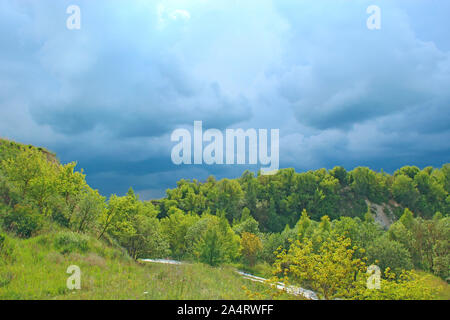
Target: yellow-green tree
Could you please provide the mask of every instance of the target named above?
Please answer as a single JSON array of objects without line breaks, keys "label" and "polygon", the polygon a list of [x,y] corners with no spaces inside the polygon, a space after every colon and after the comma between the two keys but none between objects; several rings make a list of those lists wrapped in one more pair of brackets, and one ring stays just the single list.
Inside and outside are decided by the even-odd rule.
[{"label": "yellow-green tree", "polygon": [[250,266],[254,266],[256,262],[257,257],[259,253],[262,249],[262,243],[260,239],[257,235],[248,232],[244,232],[242,235],[241,240],[241,245],[240,252],[245,262]]},{"label": "yellow-green tree", "polygon": [[331,299],[344,296],[346,291],[350,288],[361,273],[365,272],[365,264],[363,260],[354,257],[357,248],[352,246],[349,238],[332,234],[323,242],[318,250],[314,250],[313,242],[309,239],[304,239],[304,242],[297,241],[293,243],[288,251],[284,251],[279,254],[277,260],[274,265],[276,274],[289,278],[303,286],[310,287],[325,299]]},{"label": "yellow-green tree", "polygon": [[39,208],[40,212],[44,214],[48,213],[49,207],[49,199],[57,190],[57,185],[56,181],[59,165],[55,162],[49,161],[45,155],[37,149],[27,148],[20,152],[14,157],[1,161],[1,167],[4,174],[10,183],[12,189],[11,191],[19,196],[21,201],[26,200],[31,202]]}]

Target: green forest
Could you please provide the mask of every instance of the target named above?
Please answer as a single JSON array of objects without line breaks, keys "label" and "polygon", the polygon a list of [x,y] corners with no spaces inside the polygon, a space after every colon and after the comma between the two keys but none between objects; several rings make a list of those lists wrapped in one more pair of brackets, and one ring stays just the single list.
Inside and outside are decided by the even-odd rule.
[{"label": "green forest", "polygon": [[[274,175],[263,175],[245,171],[240,178],[216,180],[212,175],[205,182],[180,180],[175,189],[167,189],[164,199],[143,201],[131,188],[125,196],[113,195],[106,198],[87,184],[85,175],[76,163],[61,164],[55,154],[44,149],[0,139],[0,299],[83,298],[141,298],[131,288],[144,292],[152,299],[215,298],[292,298],[287,294],[273,289],[270,283],[280,281],[312,290],[323,299],[450,299],[448,284],[450,273],[450,195],[450,164],[443,164],[441,168],[405,166],[390,174],[361,167],[348,171],[342,167],[297,173],[294,169],[281,169]],[[71,263],[79,264],[88,270],[88,286],[75,297],[65,286],[65,269]],[[139,259],[166,258],[189,262],[186,266],[176,267],[177,275],[170,275],[162,266],[148,266]],[[271,279],[265,286],[240,279],[233,271],[238,269]],[[375,273],[368,272],[370,265],[377,265],[380,276],[380,288],[369,288],[367,283]],[[186,281],[193,281],[199,287],[210,286],[211,292],[186,293]],[[167,291],[166,295],[155,294],[162,288]],[[48,273],[56,274],[53,279],[47,279]],[[114,286],[111,282],[118,281],[121,285]]]}]

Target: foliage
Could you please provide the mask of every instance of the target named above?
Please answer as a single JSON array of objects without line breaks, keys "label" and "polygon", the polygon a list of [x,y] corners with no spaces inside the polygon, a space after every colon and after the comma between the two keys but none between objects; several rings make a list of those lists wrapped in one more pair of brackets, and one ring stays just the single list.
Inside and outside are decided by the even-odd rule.
[{"label": "foliage", "polygon": [[190,228],[196,224],[200,219],[200,217],[196,215],[192,214],[185,214],[181,211],[177,211],[172,213],[167,217],[161,220],[161,225],[162,233],[167,237],[172,257],[177,259],[182,258],[186,256],[190,250],[190,246],[188,244],[188,239],[187,235]]},{"label": "foliage", "polygon": [[10,211],[3,212],[2,216],[2,221],[3,229],[16,235],[23,238],[28,238],[36,234],[40,229],[42,225],[42,218],[39,214],[36,209],[29,205],[22,205],[18,204]]},{"label": "foliage", "polygon": [[403,271],[398,277],[387,268],[384,274],[384,277],[380,279],[380,289],[368,289],[367,287],[365,278],[361,279],[349,292],[349,296],[358,300],[427,300],[434,299],[436,296],[438,291],[436,288],[428,286],[425,281],[426,277],[414,271]]},{"label": "foliage", "polygon": [[288,252],[284,251],[279,255],[275,264],[275,271],[282,281],[293,281],[297,284],[311,288],[317,292],[323,299],[367,299],[371,300],[384,299],[396,300],[415,299],[434,299],[437,293],[436,289],[425,284],[424,277],[413,271],[403,271],[397,276],[386,267],[384,275],[380,280],[380,287],[372,289],[367,286],[368,277],[365,260],[356,258],[357,247],[352,247],[350,239],[333,234],[322,245],[318,250],[314,250],[312,241],[307,238],[304,242],[296,241]]},{"label": "foliage", "polygon": [[397,241],[403,245],[410,253],[414,266],[419,269],[431,272],[445,279],[449,276],[450,254],[450,246],[449,242],[450,236],[450,218],[437,215],[435,219],[425,220],[419,217],[414,219],[410,210],[406,210],[400,219],[390,227],[388,234],[390,239]]},{"label": "foliage", "polygon": [[303,242],[295,241],[288,251],[284,251],[279,254],[275,263],[275,272],[279,275],[288,277],[300,285],[311,288],[321,296],[326,299],[332,299],[340,297],[353,286],[354,280],[359,274],[363,272],[365,265],[363,260],[354,257],[357,248],[351,246],[351,240],[347,238],[333,234],[325,241],[322,244],[318,250],[314,250],[313,242],[309,239],[305,239]]},{"label": "foliage", "polygon": [[260,239],[257,235],[248,232],[244,232],[242,235],[241,242],[241,247],[240,252],[245,262],[251,267],[255,265],[257,257],[259,253],[262,249],[262,243]]},{"label": "foliage", "polygon": [[218,265],[222,263],[235,261],[238,257],[239,252],[240,238],[232,230],[224,216],[220,218],[212,217],[211,222],[203,232],[195,245],[194,251],[196,256],[200,261],[208,264],[214,266]]},{"label": "foliage", "polygon": [[89,248],[88,243],[88,238],[84,235],[68,231],[57,233],[54,240],[54,246],[60,253],[65,254],[69,254],[73,252],[78,252],[83,253],[87,252]]},{"label": "foliage", "polygon": [[113,236],[118,242],[122,246],[126,249],[131,257],[135,259],[149,257],[157,257],[168,255],[169,245],[162,234],[160,223],[157,218],[158,212],[151,202],[140,202],[131,187],[126,196],[121,198],[114,196],[110,199],[107,209],[103,211],[103,215],[101,216],[102,230],[99,237],[103,235],[105,230]]},{"label": "foliage", "polygon": [[259,233],[259,224],[250,214],[250,210],[247,208],[243,208],[241,218],[239,223],[234,223],[233,225],[233,229],[238,235],[242,235],[245,232],[256,234]]},{"label": "foliage", "polygon": [[[399,169],[393,176],[383,172],[376,172],[364,167],[359,167],[347,172],[343,167],[336,167],[329,171],[322,169],[297,174],[293,169],[281,169],[273,176],[256,175],[246,170],[239,179],[233,180],[226,179],[218,181],[211,177],[205,182],[180,180],[176,189],[167,190],[167,198],[158,202],[164,217],[170,208],[176,208],[182,211],[200,215],[207,211],[211,213],[224,212],[229,222],[236,227],[244,214],[251,215],[258,223],[260,232],[282,232],[287,223],[292,228],[298,220],[303,210],[307,211],[311,220],[318,221],[326,214],[332,221],[344,216],[364,218],[367,211],[365,200],[380,204],[385,203],[394,212],[408,208],[422,217],[431,218],[437,211],[448,213],[450,202],[448,192],[449,166],[445,165],[440,169],[428,167],[422,170],[415,167],[406,167]],[[237,232],[243,232],[238,227]]]},{"label": "foliage", "polygon": [[383,236],[378,238],[368,247],[367,251],[368,263],[378,265],[382,271],[389,268],[398,274],[405,270],[411,270],[413,266],[410,252],[400,243],[396,241],[391,240],[387,237]]}]

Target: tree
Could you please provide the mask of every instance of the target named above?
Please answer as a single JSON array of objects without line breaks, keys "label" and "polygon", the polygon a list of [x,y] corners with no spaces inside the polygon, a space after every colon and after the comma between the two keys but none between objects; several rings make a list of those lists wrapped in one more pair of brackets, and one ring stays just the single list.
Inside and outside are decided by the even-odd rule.
[{"label": "tree", "polygon": [[406,207],[402,216],[401,216],[399,220],[407,229],[411,230],[413,227],[415,222],[413,213],[407,208]]},{"label": "tree", "polygon": [[78,201],[76,209],[74,211],[73,217],[70,224],[72,229],[78,232],[87,232],[88,230],[92,230],[94,225],[98,220],[101,215],[105,209],[105,198],[99,194],[97,190],[93,190],[87,186],[78,194]]},{"label": "tree", "polygon": [[[53,203],[54,209],[52,213],[53,219],[63,226],[69,227],[80,200],[82,199],[82,193],[86,194],[86,189],[90,189],[85,180],[85,176],[82,171],[78,172],[75,171],[76,163],[73,162],[60,167],[56,181],[56,188],[62,200],[56,199]],[[60,204],[62,201],[63,205]]]},{"label": "tree", "polygon": [[[350,238],[353,244],[360,248],[367,250],[368,247],[379,237],[383,234],[383,231],[378,223],[374,222],[371,214],[368,214],[366,219],[363,221],[357,217],[355,218],[346,217],[342,217],[338,220],[334,220],[333,223],[332,228],[334,232],[340,235]],[[356,256],[363,257],[357,251]]]},{"label": "tree", "polygon": [[257,235],[251,233],[245,232],[242,234],[241,243],[241,247],[240,252],[245,262],[251,267],[255,266],[257,256],[262,249],[262,243],[260,239]]},{"label": "tree", "polygon": [[331,223],[330,218],[326,215],[324,216],[322,216],[320,220],[319,227],[320,230],[325,233],[329,233],[331,230]]},{"label": "tree", "polygon": [[414,182],[410,177],[402,174],[400,174],[395,177],[394,182],[392,186],[392,193],[395,200],[401,204],[405,206],[410,208],[414,208],[416,202],[419,195]]},{"label": "tree", "polygon": [[160,229],[160,225],[159,221],[153,214],[149,214],[149,212],[142,212],[132,217],[132,224],[134,228],[134,232],[127,237],[122,241],[122,245],[127,249],[133,259],[143,258],[166,258],[170,253],[169,244],[163,236]]},{"label": "tree", "polygon": [[446,217],[438,219],[425,220],[419,217],[413,219],[412,214],[409,210],[405,210],[401,220],[394,223],[389,229],[388,234],[390,239],[400,242],[407,249],[411,255],[413,263],[416,268],[435,273],[445,279],[449,275],[448,262],[450,259],[449,241],[450,235],[450,218]]},{"label": "tree", "polygon": [[301,240],[304,238],[308,231],[311,225],[311,219],[310,219],[306,210],[307,209],[303,209],[301,216],[296,226],[298,233],[299,239]]},{"label": "tree", "polygon": [[136,259],[151,256],[156,256],[164,253],[164,257],[168,252],[168,245],[161,231],[157,217],[158,211],[152,203],[139,201],[131,187],[126,196],[122,197],[112,196],[108,204],[107,210],[103,210],[103,213],[100,218],[101,224],[100,238],[106,231],[117,240],[120,245],[124,247],[132,258]]},{"label": "tree", "polygon": [[221,251],[222,251],[219,232],[217,226],[209,228],[205,233],[198,243],[196,252],[198,257],[200,261],[208,264],[212,266],[216,266],[224,261],[223,256]]},{"label": "tree", "polygon": [[375,173],[368,168],[364,167],[356,167],[351,173],[351,178],[352,180],[351,187],[354,192],[358,194],[366,197],[375,202],[378,202],[378,197],[376,187],[376,183],[377,181]]},{"label": "tree", "polygon": [[200,261],[208,264],[214,266],[224,262],[230,262],[236,260],[239,254],[240,238],[232,230],[225,217],[210,216],[202,218],[203,219],[209,218],[209,222],[194,247],[194,254]]},{"label": "tree", "polygon": [[227,220],[231,223],[235,219],[240,219],[240,208],[242,200],[243,200],[244,194],[240,185],[236,180],[222,179],[217,185],[218,190],[217,199],[217,209],[226,211]]},{"label": "tree", "polygon": [[245,232],[247,232],[255,234],[259,233],[259,223],[250,215],[250,211],[247,207],[242,210],[241,220],[237,223],[234,224],[233,229],[236,234],[241,235]]},{"label": "tree", "polygon": [[318,250],[314,250],[313,244],[310,239],[306,239],[302,242],[298,241],[294,242],[288,251],[283,251],[278,257],[274,265],[277,274],[287,276],[303,286],[310,287],[325,299],[331,299],[341,297],[352,287],[358,275],[365,271],[365,263],[360,259],[355,259],[354,255],[357,249],[352,247],[350,239],[343,237],[334,235],[330,235],[328,239],[324,241]]},{"label": "tree", "polygon": [[250,212],[254,212],[256,210],[257,196],[258,187],[258,183],[254,176],[253,172],[246,170],[242,175],[240,179],[240,183],[244,192],[244,196],[245,202]]},{"label": "tree", "polygon": [[334,177],[339,180],[339,183],[343,186],[347,186],[348,184],[348,174],[345,168],[341,166],[337,166],[330,170],[330,174]]},{"label": "tree", "polygon": [[394,173],[394,176],[403,175],[407,176],[412,179],[414,179],[416,175],[420,172],[420,169],[418,167],[414,166],[405,166],[401,168]]},{"label": "tree", "polygon": [[2,170],[8,179],[20,193],[21,197],[24,198],[27,196],[31,184],[33,180],[39,178],[41,174],[45,159],[42,153],[34,149],[28,148],[18,153],[16,156],[2,161]]},{"label": "tree", "polygon": [[20,201],[27,201],[38,207],[42,214],[46,214],[48,210],[49,198],[57,191],[56,179],[59,168],[58,164],[54,162],[50,162],[44,154],[38,150],[33,148],[26,148],[20,152],[14,157],[4,160],[1,163],[3,172],[10,185],[12,191],[20,196]]},{"label": "tree", "polygon": [[367,255],[369,264],[375,264],[379,266],[381,270],[386,270],[388,267],[396,273],[399,274],[404,270],[411,270],[413,266],[410,252],[400,243],[396,241],[391,240],[387,237],[383,236],[377,239],[368,247],[367,251]]},{"label": "tree", "polygon": [[169,216],[161,220],[161,230],[164,235],[168,240],[170,247],[172,257],[180,259],[186,256],[189,252],[191,250],[188,245],[187,239],[187,235],[190,228],[197,223],[201,218],[197,215],[192,213],[187,215],[180,210],[175,208],[171,208],[174,210],[169,210]]}]

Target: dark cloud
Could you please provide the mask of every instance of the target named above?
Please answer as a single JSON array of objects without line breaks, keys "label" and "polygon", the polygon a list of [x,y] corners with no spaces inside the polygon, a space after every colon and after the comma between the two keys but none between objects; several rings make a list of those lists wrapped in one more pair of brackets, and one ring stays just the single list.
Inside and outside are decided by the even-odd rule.
[{"label": "dark cloud", "polygon": [[449,69],[442,66],[447,66],[450,58],[448,53],[440,50],[432,43],[423,41],[415,37],[412,29],[408,27],[408,20],[394,4],[386,2],[379,4],[383,7],[382,26],[381,30],[371,31],[363,27],[361,14],[367,6],[350,4],[342,1],[324,2],[328,5],[315,7],[316,11],[309,8],[307,20],[299,20],[297,15],[291,12],[287,15],[293,31],[284,65],[278,74],[278,91],[291,105],[299,122],[321,130],[332,128],[351,129],[353,124],[388,115],[405,112],[418,106],[431,105],[444,111],[448,106],[443,98],[449,96],[445,87],[450,87]]},{"label": "dark cloud", "polygon": [[449,22],[445,14],[450,5],[440,2],[441,8],[430,6],[428,1],[376,1],[382,10],[382,28],[378,32],[366,29],[366,9],[374,1],[250,1],[243,3],[220,1],[205,3],[174,1],[147,2],[77,1],[82,11],[82,29],[77,31],[66,30],[66,9],[73,1],[6,1],[0,3],[0,134],[22,142],[45,146],[57,152],[63,162],[75,161],[87,171],[89,184],[105,193],[124,193],[131,185],[144,197],[159,197],[180,178],[206,179],[211,173],[219,177],[237,177],[246,169],[257,170],[259,166],[174,166],[170,159],[170,131],[180,127],[191,129],[194,120],[202,120],[205,128],[280,128],[280,166],[305,170],[344,165],[349,169],[360,164],[390,171],[407,164],[439,166],[450,159],[450,46],[444,30],[448,30]]}]

